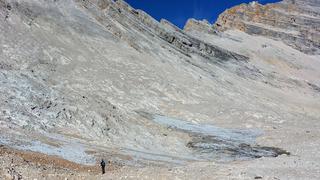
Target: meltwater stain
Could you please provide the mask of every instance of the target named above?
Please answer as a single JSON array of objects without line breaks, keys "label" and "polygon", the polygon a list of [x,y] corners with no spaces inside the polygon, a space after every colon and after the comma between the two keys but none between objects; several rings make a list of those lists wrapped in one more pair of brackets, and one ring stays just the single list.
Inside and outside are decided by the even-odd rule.
[{"label": "meltwater stain", "polygon": [[283,154],[290,155],[289,152],[280,148],[274,147],[261,146],[256,143],[256,138],[264,133],[260,130],[252,129],[230,129],[222,128],[207,124],[197,124],[165,116],[143,112],[137,112],[142,116],[151,120],[161,125],[165,126],[174,130],[183,132],[188,134],[192,137],[190,142],[186,142],[186,146],[192,150],[193,156],[200,160],[232,161],[237,160],[247,160],[264,157],[276,157]]}]

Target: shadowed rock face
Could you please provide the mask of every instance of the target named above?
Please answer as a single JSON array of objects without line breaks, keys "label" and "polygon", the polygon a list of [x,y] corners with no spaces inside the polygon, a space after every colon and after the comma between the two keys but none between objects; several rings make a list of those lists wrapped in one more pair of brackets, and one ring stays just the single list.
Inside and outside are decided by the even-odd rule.
[{"label": "shadowed rock face", "polygon": [[214,28],[220,31],[224,31],[228,29],[235,29],[243,31],[249,34],[264,36],[285,42],[288,45],[308,54],[319,54],[320,42],[320,15],[319,11],[320,7],[320,0],[286,0],[281,2],[272,4],[262,5],[256,2],[248,4],[242,4],[227,10],[222,14],[219,17],[214,26]]},{"label": "shadowed rock face", "polygon": [[186,146],[194,150],[194,155],[208,160],[212,159],[221,161],[244,160],[248,160],[256,158],[267,157],[276,157],[280,155],[290,155],[290,153],[280,148],[255,145],[249,144],[230,141],[222,140],[217,137],[213,136],[195,136],[192,141],[191,140]]}]

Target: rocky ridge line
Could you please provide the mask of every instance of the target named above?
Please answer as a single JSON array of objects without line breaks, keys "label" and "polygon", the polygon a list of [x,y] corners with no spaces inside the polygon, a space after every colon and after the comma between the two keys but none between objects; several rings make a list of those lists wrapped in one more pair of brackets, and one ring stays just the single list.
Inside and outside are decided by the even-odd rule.
[{"label": "rocky ridge line", "polygon": [[[127,41],[132,46],[139,51],[149,47],[140,47],[136,42],[140,37],[138,39],[139,34],[131,34],[120,29],[112,21],[108,21],[108,17],[110,17],[128,29],[133,28],[140,32],[150,35],[152,37],[148,41],[152,38],[159,38],[172,45],[177,50],[189,57],[189,53],[193,53],[209,59],[213,58],[217,58],[221,61],[225,61],[231,59],[242,61],[248,61],[247,57],[243,56],[204,42],[186,35],[185,32],[180,29],[168,21],[163,19],[159,22],[143,11],[141,10],[137,10],[133,8],[123,0],[111,1],[113,0],[101,0],[93,1],[85,0],[83,1],[77,1],[80,5],[85,7],[99,22],[103,24],[116,36]],[[141,39],[145,39],[143,36]]]}]

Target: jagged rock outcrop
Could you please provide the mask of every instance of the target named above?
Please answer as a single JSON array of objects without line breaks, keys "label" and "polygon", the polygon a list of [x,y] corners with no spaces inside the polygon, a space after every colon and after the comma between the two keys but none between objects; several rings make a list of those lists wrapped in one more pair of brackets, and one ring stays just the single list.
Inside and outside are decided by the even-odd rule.
[{"label": "jagged rock outcrop", "polygon": [[184,27],[184,31],[186,32],[195,31],[211,34],[214,34],[215,32],[215,31],[210,23],[206,20],[201,20],[199,21],[192,18],[190,20],[189,18]]},{"label": "jagged rock outcrop", "polygon": [[266,36],[267,37],[283,41],[288,45],[308,54],[320,54],[320,16],[319,12],[320,6],[320,0],[284,0],[284,1],[277,3],[262,5],[257,2],[253,2],[249,4],[242,4],[227,10],[222,14],[219,17],[215,25],[215,29],[222,31],[230,29],[237,29],[245,32],[249,34]]}]

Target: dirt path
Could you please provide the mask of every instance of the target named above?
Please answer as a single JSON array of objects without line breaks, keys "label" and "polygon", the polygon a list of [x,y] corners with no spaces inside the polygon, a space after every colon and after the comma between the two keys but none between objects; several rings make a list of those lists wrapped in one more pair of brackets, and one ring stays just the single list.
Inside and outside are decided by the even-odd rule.
[{"label": "dirt path", "polygon": [[[82,165],[54,156],[46,155],[41,153],[20,151],[4,146],[0,145],[0,178],[9,179],[25,179],[36,178],[63,179],[67,178],[70,179],[79,179],[83,178],[88,175],[93,176],[99,176],[101,172],[98,162],[96,166],[88,166]],[[114,165],[112,163],[107,166],[107,173],[111,173],[119,169],[121,167]]]}]

